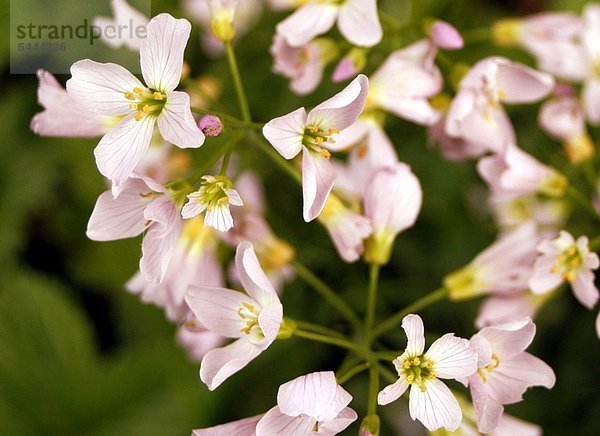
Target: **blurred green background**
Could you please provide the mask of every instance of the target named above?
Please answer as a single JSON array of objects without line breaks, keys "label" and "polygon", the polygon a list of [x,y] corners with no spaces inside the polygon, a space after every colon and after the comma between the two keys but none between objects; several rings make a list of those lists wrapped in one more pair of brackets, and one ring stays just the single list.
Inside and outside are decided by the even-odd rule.
[{"label": "blurred green background", "polygon": [[[87,240],[84,230],[97,197],[107,187],[95,167],[92,151],[97,140],[37,138],[29,129],[30,118],[41,109],[36,103],[37,79],[32,75],[9,75],[8,38],[6,34],[0,43],[3,92],[0,117],[0,435],[115,435],[185,435],[195,428],[262,413],[275,404],[278,385],[295,377],[316,370],[335,370],[343,355],[337,350],[295,339],[279,342],[212,394],[198,379],[198,364],[190,361],[174,341],[175,327],[165,319],[160,309],[142,304],[122,287],[138,267],[141,239],[102,243]],[[379,311],[389,314],[438,287],[442,276],[465,263],[495,238],[495,227],[480,202],[486,189],[475,173],[473,162],[448,163],[427,143],[424,129],[390,117],[386,127],[402,159],[410,164],[424,186],[424,206],[417,226],[398,237],[392,263],[383,270]],[[526,402],[506,408],[509,413],[542,425],[547,435],[595,435],[600,418],[600,347],[593,328],[595,314],[584,310],[565,292],[543,309],[538,318],[538,333],[530,350],[554,367],[558,381],[553,391],[537,388],[526,394]],[[368,271],[363,264],[345,265],[337,256],[324,229],[319,224],[302,222],[300,189],[251,144],[240,144],[241,162],[255,169],[263,178],[267,192],[269,220],[277,234],[297,247],[298,257],[361,312]],[[300,98],[289,93],[286,80],[272,74],[268,50],[276,22],[285,15],[268,12],[238,46],[239,61],[255,120],[265,121],[301,106],[312,106],[341,88],[325,81],[313,95]],[[420,0],[414,16],[434,16],[448,20],[462,30],[483,27],[497,18],[550,9],[580,9],[584,1],[562,0],[558,1]],[[282,301],[287,315],[335,327],[340,320],[303,283],[296,281],[286,286]],[[439,305],[422,313],[430,333],[453,332],[470,338],[478,302]],[[209,73],[224,78],[223,105],[237,115],[237,105],[224,60],[209,60],[200,51],[196,25],[185,55],[195,75]],[[552,153],[560,147],[536,128],[536,107],[510,109],[523,149]],[[524,53],[499,49],[487,44],[476,44],[450,57],[471,63],[489,54],[502,54],[531,63]],[[380,7],[403,20],[411,13],[409,0],[379,0]],[[364,378],[359,377],[347,386],[355,398],[354,409],[364,415]],[[183,16],[177,2],[153,0],[153,14],[166,11]],[[8,30],[9,1],[1,0],[1,25]],[[404,344],[402,332],[389,336],[388,345],[398,348]],[[596,237],[600,229],[579,223],[575,215],[574,225]],[[18,0],[19,7],[35,6],[34,0]],[[600,144],[599,129],[591,133]],[[385,419],[402,419],[389,412]],[[375,55],[367,73],[378,63]],[[391,434],[386,422],[382,434]],[[202,148],[194,153],[202,160]],[[356,434],[356,424],[347,433]]]}]

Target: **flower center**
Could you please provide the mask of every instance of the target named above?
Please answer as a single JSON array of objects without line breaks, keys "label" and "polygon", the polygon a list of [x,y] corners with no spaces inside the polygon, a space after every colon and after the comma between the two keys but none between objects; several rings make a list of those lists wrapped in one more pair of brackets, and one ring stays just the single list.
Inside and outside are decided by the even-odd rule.
[{"label": "flower center", "polygon": [[556,258],[556,262],[551,271],[553,273],[560,273],[561,277],[571,283],[574,281],[583,264],[583,255],[576,245],[571,245],[560,253]]},{"label": "flower center", "polygon": [[496,353],[492,353],[491,360],[489,364],[483,368],[479,368],[477,371],[478,375],[479,374],[485,384],[487,381],[487,375],[497,369],[500,363],[500,359]]},{"label": "flower center", "polygon": [[401,368],[397,369],[399,374],[402,373],[405,375],[407,383],[416,385],[424,393],[426,389],[425,381],[437,378],[433,369],[434,363],[433,361],[422,356],[414,356],[412,357],[407,357],[403,362]]},{"label": "flower center", "polygon": [[128,91],[124,93],[126,99],[132,101],[130,107],[135,113],[135,120],[139,121],[148,115],[159,113],[166,103],[166,94],[146,88],[135,87],[132,91]]},{"label": "flower center", "polygon": [[262,331],[258,323],[258,318],[260,311],[254,305],[247,302],[244,302],[237,312],[238,316],[246,323],[245,327],[240,330],[243,333],[249,335],[253,334],[256,335],[262,335]]},{"label": "flower center", "polygon": [[207,209],[211,210],[216,207],[227,206],[229,201],[226,191],[232,188],[233,186],[231,182],[227,177],[219,175],[220,176],[213,176],[210,175],[202,177],[203,181],[199,191],[200,194],[196,200],[197,201],[207,205]]},{"label": "flower center", "polygon": [[332,156],[329,151],[322,146],[326,143],[334,143],[335,141],[332,136],[332,135],[341,133],[336,129],[329,129],[325,131],[315,124],[310,124],[305,127],[305,129],[302,142],[304,146],[328,159]]}]

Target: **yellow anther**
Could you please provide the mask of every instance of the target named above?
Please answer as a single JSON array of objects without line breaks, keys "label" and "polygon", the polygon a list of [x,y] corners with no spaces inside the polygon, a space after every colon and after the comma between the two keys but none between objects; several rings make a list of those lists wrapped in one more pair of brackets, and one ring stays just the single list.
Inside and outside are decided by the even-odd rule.
[{"label": "yellow anther", "polygon": [[151,110],[150,106],[147,104],[145,105],[144,106],[142,110],[146,113],[149,113]]},{"label": "yellow anther", "polygon": [[153,97],[156,100],[160,100],[160,101],[164,100],[165,96],[162,93],[158,92],[154,92]]},{"label": "yellow anther", "polygon": [[147,193],[139,193],[140,196],[144,198],[151,198],[153,196],[153,192],[149,192]]},{"label": "yellow anther", "polygon": [[309,132],[313,133],[317,133],[319,130],[319,128],[317,126],[313,125],[309,125],[306,127]]},{"label": "yellow anther", "polygon": [[411,367],[411,363],[407,360],[405,360],[403,364],[403,368],[408,369]]},{"label": "yellow anther", "polygon": [[414,357],[413,362],[414,365],[420,365],[420,361],[419,357]]},{"label": "yellow anther", "polygon": [[335,134],[339,134],[341,132],[337,129],[331,128],[328,130],[329,135]]},{"label": "yellow anther", "polygon": [[489,364],[486,368],[490,372],[494,370],[499,367],[500,361],[500,360],[497,354],[496,353],[492,353],[491,359],[492,363]]},{"label": "yellow anther", "polygon": [[135,87],[133,90],[133,92],[139,95],[141,95],[145,92],[144,91],[143,89],[139,87]]},{"label": "yellow anther", "polygon": [[131,105],[130,103],[130,108],[134,110],[137,110],[138,108],[138,104],[136,103],[132,103]]},{"label": "yellow anther", "polygon": [[130,100],[134,100],[135,98],[134,94],[130,92],[125,92],[124,95],[125,93],[125,98]]},{"label": "yellow anther", "polygon": [[362,144],[358,146],[357,151],[357,156],[359,159],[363,159],[366,155],[368,150],[368,146],[364,144]]},{"label": "yellow anther", "polygon": [[142,112],[138,112],[140,111],[136,112],[134,117],[136,121],[140,121],[141,120],[143,116]]},{"label": "yellow anther", "polygon": [[566,255],[568,256],[572,256],[577,253],[577,248],[573,246],[572,246],[566,250]]},{"label": "yellow anther", "polygon": [[502,100],[506,98],[506,94],[504,90],[498,90],[497,93],[497,97]]},{"label": "yellow anther", "polygon": [[331,154],[328,150],[324,149],[321,149],[319,152],[320,156],[325,157],[323,158],[329,159],[331,158]]},{"label": "yellow anther", "polygon": [[248,310],[252,312],[256,309],[255,308],[252,304],[245,302],[243,304],[242,302],[242,306],[248,309]]},{"label": "yellow anther", "polygon": [[323,137],[319,137],[315,138],[315,141],[316,145],[320,146],[322,145],[324,141]]},{"label": "yellow anther", "polygon": [[487,376],[484,370],[485,369],[479,368],[477,371],[477,372],[480,376],[481,377],[483,382],[486,383],[487,381]]}]

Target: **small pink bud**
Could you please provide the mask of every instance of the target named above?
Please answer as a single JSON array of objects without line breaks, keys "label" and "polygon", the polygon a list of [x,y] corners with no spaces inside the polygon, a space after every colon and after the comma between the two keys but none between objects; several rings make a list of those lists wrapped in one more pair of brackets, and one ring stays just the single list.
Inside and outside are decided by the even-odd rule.
[{"label": "small pink bud", "polygon": [[366,64],[366,55],[364,49],[354,48],[345,56],[340,61],[335,68],[332,77],[332,82],[337,83],[353,78],[362,71]]},{"label": "small pink bud", "polygon": [[220,118],[216,116],[211,114],[201,116],[198,122],[198,126],[205,136],[213,137],[218,136],[221,132],[223,127]]},{"label": "small pink bud", "polygon": [[441,49],[452,50],[462,49],[464,45],[463,39],[459,32],[450,24],[444,21],[439,20],[434,22],[430,30],[430,37],[434,45]]}]

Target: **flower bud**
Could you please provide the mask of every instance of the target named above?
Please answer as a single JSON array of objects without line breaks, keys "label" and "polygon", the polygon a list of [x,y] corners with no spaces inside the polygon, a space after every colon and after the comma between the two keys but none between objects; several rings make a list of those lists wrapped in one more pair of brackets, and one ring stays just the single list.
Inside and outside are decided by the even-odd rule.
[{"label": "flower bud", "polygon": [[376,414],[372,414],[365,417],[362,422],[359,431],[359,436],[378,436],[380,431],[380,417]]},{"label": "flower bud", "polygon": [[353,78],[364,69],[367,61],[365,50],[360,48],[353,48],[342,58],[335,68],[332,77],[332,82],[337,83]]},{"label": "flower bud", "polygon": [[381,265],[386,264],[389,260],[394,241],[397,234],[413,225],[421,208],[422,200],[422,192],[420,182],[412,172],[409,166],[403,163],[397,163],[393,165],[380,168],[374,174],[366,189],[364,202],[365,216],[371,219],[373,234],[367,242],[365,253],[365,260],[370,263]]},{"label": "flower bud", "polygon": [[521,20],[513,18],[506,19],[502,19],[495,22],[492,27],[492,40],[498,45],[508,47],[517,45],[522,38],[523,24]]},{"label": "flower bud", "polygon": [[235,36],[234,20],[237,8],[239,4],[239,0],[209,0],[209,5],[211,17],[211,29],[215,37],[222,42],[230,42]]},{"label": "flower bud", "polygon": [[445,21],[437,20],[432,25],[429,30],[429,36],[434,45],[441,49],[454,50],[462,49],[464,45],[464,41],[457,29]]},{"label": "flower bud", "polygon": [[214,115],[210,114],[206,114],[201,116],[198,122],[198,126],[202,132],[205,136],[214,137],[219,135],[222,131],[223,126],[220,118]]}]

